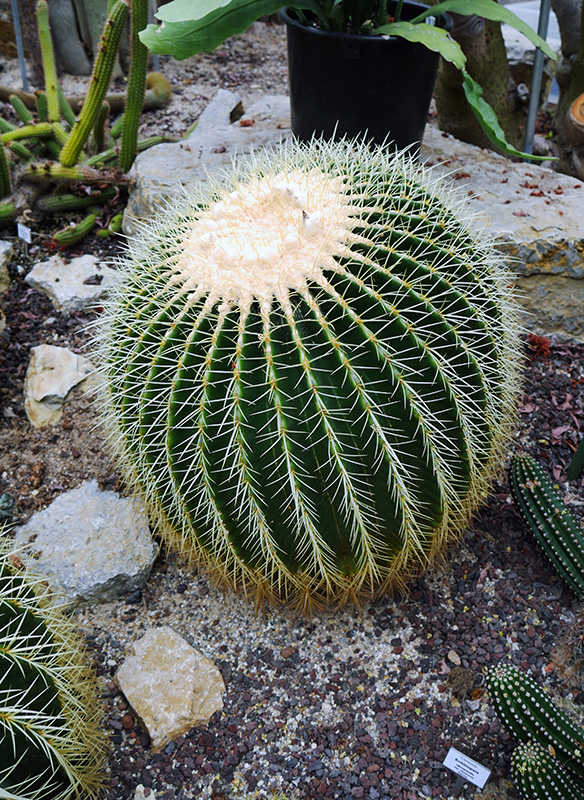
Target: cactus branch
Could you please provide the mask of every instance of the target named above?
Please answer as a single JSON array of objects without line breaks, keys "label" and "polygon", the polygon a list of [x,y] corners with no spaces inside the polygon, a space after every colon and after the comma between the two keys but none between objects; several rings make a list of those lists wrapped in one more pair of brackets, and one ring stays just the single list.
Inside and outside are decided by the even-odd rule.
[{"label": "cactus branch", "polygon": [[26,125],[8,132],[0,134],[0,141],[4,144],[13,141],[26,138],[45,138],[51,136],[54,132],[52,123],[46,122],[41,122],[41,123]]},{"label": "cactus branch", "polygon": [[48,122],[58,122],[60,119],[60,112],[57,86],[58,82],[56,66],[49,19],[49,9],[47,0],[37,0],[37,21],[43,68],[45,80],[45,89],[47,98],[48,116]]},{"label": "cactus branch", "polygon": [[78,181],[89,183],[101,183],[130,184],[130,178],[116,170],[96,169],[84,165],[71,167],[66,167],[57,163],[46,162],[29,164],[25,167],[24,174],[25,178],[32,181],[45,180],[50,180],[59,182]]},{"label": "cactus branch", "polygon": [[108,187],[101,191],[82,196],[67,194],[44,196],[38,199],[35,206],[38,210],[47,213],[59,213],[65,211],[86,208],[105,203],[114,197],[116,193],[115,187]]},{"label": "cactus branch", "polygon": [[28,124],[33,122],[33,116],[25,105],[19,97],[15,94],[10,96],[10,102],[14,110],[19,118],[24,124]]},{"label": "cactus branch", "polygon": [[60,246],[65,247],[71,246],[81,240],[91,232],[96,225],[97,215],[92,212],[80,222],[75,225],[68,226],[53,234],[53,238]]},{"label": "cactus branch", "polygon": [[136,156],[138,139],[138,128],[145,95],[148,54],[148,50],[139,38],[139,33],[146,28],[148,21],[148,0],[133,0],[131,5],[130,66],[128,81],[126,106],[123,118],[119,167],[124,172],[128,172]]},{"label": "cactus branch", "polygon": [[564,580],[579,597],[584,598],[584,528],[575,519],[545,472],[532,457],[526,454],[515,454],[511,460],[510,479],[511,490],[516,505],[542,550]]},{"label": "cactus branch", "polygon": [[91,79],[90,87],[80,115],[69,135],[68,139],[61,152],[60,159],[61,164],[66,167],[71,167],[77,162],[82,149],[94,124],[97,115],[107,92],[128,10],[128,0],[117,0],[111,12],[106,21]]},{"label": "cactus branch", "polygon": [[9,195],[11,191],[10,169],[4,146],[0,143],[0,198]]}]

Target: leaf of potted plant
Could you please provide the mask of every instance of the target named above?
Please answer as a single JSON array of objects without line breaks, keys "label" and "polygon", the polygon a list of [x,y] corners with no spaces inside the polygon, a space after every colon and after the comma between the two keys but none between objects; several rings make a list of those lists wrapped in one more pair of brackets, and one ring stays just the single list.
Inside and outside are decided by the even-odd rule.
[{"label": "leaf of potted plant", "polygon": [[[296,38],[300,27],[314,37],[316,50],[325,51],[329,37],[341,37],[340,50],[348,55],[349,69],[341,72],[341,58],[329,56],[319,62],[318,56],[298,55],[289,49],[292,131],[301,138],[310,138],[313,132],[336,136],[366,134],[375,141],[393,140],[398,147],[419,146],[440,55],[462,72],[465,95],[484,131],[496,147],[507,155],[538,160],[542,158],[521,152],[508,143],[494,111],[483,98],[482,89],[466,71],[466,58],[460,46],[449,36],[444,15],[451,11],[467,15],[476,15],[509,24],[522,33],[549,58],[555,59],[556,55],[541,37],[507,8],[492,0],[445,0],[432,7],[421,6],[408,0],[290,0],[284,13],[289,43]],[[233,35],[244,31],[261,16],[274,13],[282,8],[282,0],[174,0],[158,9],[156,16],[161,22],[160,26],[150,25],[139,34],[142,41],[153,53],[172,55],[180,60],[202,52],[212,51]],[[382,43],[395,44],[396,39],[411,46],[415,73],[427,73],[431,90],[414,86],[392,95],[389,87],[406,87],[405,49],[395,46],[397,62],[390,63]],[[422,125],[415,123],[409,133],[396,135],[399,120],[409,116],[413,107],[422,108]],[[367,64],[363,77],[355,78],[365,41],[378,44],[379,56],[364,59]],[[306,125],[305,112],[299,110],[303,101],[321,110],[326,118]],[[311,59],[327,68],[315,66],[299,80],[295,68]],[[358,92],[352,98],[348,93],[346,74],[351,75]],[[392,111],[392,122],[378,122],[382,110]],[[383,76],[380,87],[369,91],[375,76]]]}]

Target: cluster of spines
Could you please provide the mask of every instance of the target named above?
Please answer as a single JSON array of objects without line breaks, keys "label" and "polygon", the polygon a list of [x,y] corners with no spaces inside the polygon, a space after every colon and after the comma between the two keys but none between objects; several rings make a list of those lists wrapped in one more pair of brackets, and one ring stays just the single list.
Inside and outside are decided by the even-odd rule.
[{"label": "cluster of spines", "polygon": [[529,454],[516,454],[512,457],[510,472],[510,487],[516,505],[542,550],[564,580],[579,597],[584,597],[584,529],[573,516],[543,468]]},{"label": "cluster of spines", "polygon": [[584,780],[568,772],[560,762],[554,757],[552,746],[545,747],[535,741],[519,744],[513,752],[512,761],[512,772],[514,780],[521,793],[524,800],[577,800],[584,795]]},{"label": "cluster of spines", "polygon": [[8,539],[4,538],[0,546],[0,796],[28,800],[91,800],[101,795],[106,739],[100,730],[95,676],[88,666],[74,624],[52,600],[45,583],[31,574],[17,555],[10,552]]},{"label": "cluster of spines", "polygon": [[[232,584],[249,584],[273,599],[342,597],[396,587],[442,554],[446,541],[457,535],[485,495],[507,436],[517,384],[515,320],[506,287],[507,277],[493,248],[460,219],[453,203],[410,163],[354,145],[318,143],[307,149],[292,143],[244,168],[226,189],[212,188],[208,197],[192,198],[141,233],[126,263],[127,278],[112,302],[101,345],[109,387],[105,401],[119,456],[131,481],[140,488],[169,538]],[[271,175],[317,168],[344,181],[354,202],[353,245],[338,257],[338,270],[322,285],[291,293],[285,301],[237,309],[208,294],[179,288],[170,278],[182,242],[199,210],[234,188],[243,192],[254,174]],[[261,495],[261,471],[270,460],[274,499],[266,504]],[[274,536],[273,519],[286,533]]]},{"label": "cluster of spines", "polygon": [[568,716],[532,678],[511,665],[498,665],[487,672],[487,687],[497,715],[509,734],[522,743],[535,742],[552,753],[558,762],[577,778],[584,781],[584,729],[573,722]]}]

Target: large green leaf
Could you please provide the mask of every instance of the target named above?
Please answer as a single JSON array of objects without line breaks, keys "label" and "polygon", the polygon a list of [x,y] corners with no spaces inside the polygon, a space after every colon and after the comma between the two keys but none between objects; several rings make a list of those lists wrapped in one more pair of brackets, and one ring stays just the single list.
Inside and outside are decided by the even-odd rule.
[{"label": "large green leaf", "polygon": [[413,42],[421,43],[427,48],[437,52],[448,61],[452,62],[458,69],[464,69],[466,58],[459,44],[453,40],[445,30],[435,26],[423,23],[413,24],[409,22],[398,22],[385,25],[376,29],[374,33],[401,37]]},{"label": "large green leaf", "polygon": [[495,111],[483,98],[483,89],[466,71],[462,70],[463,79],[462,83],[466,98],[483,130],[493,144],[500,150],[507,155],[536,161],[551,160],[548,156],[543,157],[521,152],[506,141],[505,134],[498,121]]},{"label": "large green leaf", "polygon": [[500,5],[494,0],[445,0],[433,6],[411,21],[416,24],[428,16],[436,16],[443,13],[453,12],[465,15],[477,15],[487,19],[509,24],[529,39],[535,46],[539,48],[551,59],[557,59],[557,55],[543,39],[525,22],[518,17],[506,7]]},{"label": "large green leaf", "polygon": [[[157,17],[163,22],[160,26],[148,25],[139,35],[141,41],[153,53],[173,55],[179,61],[201,52],[210,52],[218,47],[231,36],[245,31],[261,16],[277,12],[283,5],[283,0],[201,0],[175,0],[157,10]],[[287,4],[289,8],[308,9],[320,17],[321,11],[316,0],[292,0]]]}]

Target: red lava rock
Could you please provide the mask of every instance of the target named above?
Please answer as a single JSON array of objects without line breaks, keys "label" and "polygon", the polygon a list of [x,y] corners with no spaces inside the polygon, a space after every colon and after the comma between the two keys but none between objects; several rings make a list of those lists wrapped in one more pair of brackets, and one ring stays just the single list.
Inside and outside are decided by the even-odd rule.
[{"label": "red lava rock", "polygon": [[291,646],[285,646],[280,652],[280,656],[285,659],[289,658],[297,653],[297,649],[295,647]]},{"label": "red lava rock", "polygon": [[133,716],[130,714],[125,714],[122,718],[122,725],[125,730],[133,730],[135,723]]}]

